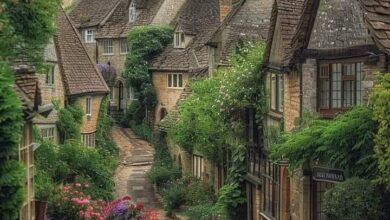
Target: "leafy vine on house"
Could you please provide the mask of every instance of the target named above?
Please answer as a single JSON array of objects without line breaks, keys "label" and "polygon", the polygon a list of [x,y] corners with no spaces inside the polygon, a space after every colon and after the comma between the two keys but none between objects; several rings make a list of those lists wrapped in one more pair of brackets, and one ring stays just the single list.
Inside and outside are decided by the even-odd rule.
[{"label": "leafy vine on house", "polygon": [[191,95],[182,102],[179,107],[180,120],[175,125],[169,132],[169,136],[181,147],[186,151],[191,153],[195,151],[200,153],[207,157],[210,161],[220,162],[229,160],[227,183],[220,191],[218,201],[214,206],[210,206],[212,209],[225,219],[237,219],[240,214],[234,210],[245,203],[245,196],[243,190],[243,186],[244,176],[246,172],[246,143],[244,137],[243,113],[246,108],[255,106],[256,110],[256,118],[260,123],[266,110],[266,98],[263,78],[261,74],[261,70],[264,47],[264,43],[256,43],[248,42],[237,48],[236,52],[231,55],[229,67],[220,69],[214,73],[212,77],[192,81],[190,84]]},{"label": "leafy vine on house", "polygon": [[137,101],[133,101],[127,112],[124,122],[125,125],[138,125],[142,123],[146,116],[146,111],[153,110],[157,102],[151,76],[148,67],[149,62],[157,55],[162,52],[163,48],[172,41],[172,29],[168,27],[156,25],[149,25],[147,26],[141,26],[132,28],[129,33],[127,38],[131,52],[126,56],[125,71],[124,76],[128,85],[134,88],[136,92]]}]

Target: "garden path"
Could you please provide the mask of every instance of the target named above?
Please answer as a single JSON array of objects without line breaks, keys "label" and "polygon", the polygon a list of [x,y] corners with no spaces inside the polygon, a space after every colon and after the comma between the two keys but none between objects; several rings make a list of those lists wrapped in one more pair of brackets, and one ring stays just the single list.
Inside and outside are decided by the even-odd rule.
[{"label": "garden path", "polygon": [[165,217],[165,214],[161,207],[161,205],[156,197],[152,184],[147,181],[146,172],[150,169],[153,162],[153,158],[154,150],[151,144],[135,136],[131,130],[127,128],[122,128],[115,126],[112,131],[112,136],[119,148],[119,156],[120,164],[114,177],[116,186],[115,189],[115,194],[118,199],[127,195],[131,196],[133,201],[138,202],[142,202],[147,210],[153,209],[158,211],[159,215],[157,219],[162,220],[170,219]]}]

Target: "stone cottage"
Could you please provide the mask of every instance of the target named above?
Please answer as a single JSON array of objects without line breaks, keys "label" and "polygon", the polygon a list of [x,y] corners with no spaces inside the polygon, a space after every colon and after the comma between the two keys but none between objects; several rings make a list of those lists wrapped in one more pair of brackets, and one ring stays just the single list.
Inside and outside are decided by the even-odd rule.
[{"label": "stone cottage", "polygon": [[260,177],[262,181],[261,195],[261,209],[258,219],[327,220],[322,211],[322,204],[321,199],[325,190],[332,186],[330,182],[314,180],[312,176],[312,167],[289,174],[286,168],[289,162],[274,163],[266,158],[270,145],[270,141],[280,128],[288,132],[294,129],[304,112],[317,112],[321,117],[332,119],[337,113],[345,111],[355,105],[363,105],[367,102],[368,94],[374,83],[374,74],[388,71],[390,35],[386,34],[389,30],[390,14],[390,6],[386,1],[378,0],[369,2],[365,1],[346,0],[342,1],[328,0],[294,1],[276,0],[273,7],[269,37],[264,61],[265,73],[269,98],[269,110],[268,115],[264,122],[265,146],[262,150],[262,160],[260,164]]},{"label": "stone cottage", "polygon": [[[86,146],[95,147],[95,133],[100,110],[101,106],[102,99],[109,93],[109,89],[104,80],[101,74],[87,52],[77,31],[64,11],[60,10],[57,20],[57,31],[54,37],[54,42],[58,67],[53,62],[54,70],[54,81],[59,83],[54,83],[55,88],[51,91],[63,90],[51,97],[50,91],[45,96],[47,101],[55,99],[60,101],[65,106],[75,103],[81,106],[85,113],[81,129],[81,142]],[[56,68],[58,68],[60,74],[57,73]],[[51,79],[51,75],[45,79]]]}]

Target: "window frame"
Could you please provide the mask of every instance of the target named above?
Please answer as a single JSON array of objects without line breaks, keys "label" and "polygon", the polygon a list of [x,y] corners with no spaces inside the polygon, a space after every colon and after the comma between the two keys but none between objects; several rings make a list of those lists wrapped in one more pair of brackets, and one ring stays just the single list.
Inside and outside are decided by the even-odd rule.
[{"label": "window frame", "polygon": [[114,55],[113,44],[113,39],[105,39],[103,40],[102,41],[103,51],[103,55]]},{"label": "window frame", "polygon": [[204,159],[203,157],[199,155],[193,154],[192,157],[192,174],[193,176],[202,180],[203,179],[204,169]]},{"label": "window frame", "polygon": [[55,69],[56,69],[55,65],[50,65],[50,69],[49,70],[46,74],[45,81],[45,85],[48,86],[54,86],[55,84]]},{"label": "window frame", "polygon": [[[350,59],[348,60],[326,61],[318,61],[317,70],[317,109],[320,114],[325,117],[333,117],[336,113],[343,112],[349,109],[354,106],[359,105],[363,103],[363,94],[364,92],[362,83],[364,78],[365,73],[364,68],[364,64],[363,60],[359,59]],[[354,87],[350,90],[352,99],[349,99],[350,103],[348,104],[346,103],[345,92],[345,82],[352,82],[351,87]],[[334,74],[338,73],[339,70],[340,77],[339,81],[334,81]],[[333,107],[334,105],[333,101],[340,102],[340,107]],[[334,83],[338,83],[340,88],[337,90],[334,89]],[[334,99],[334,95],[335,95],[338,90],[340,99]],[[348,65],[352,65],[350,70],[348,69]],[[349,71],[349,70],[352,75],[346,73]],[[323,82],[325,85],[323,88]],[[333,70],[336,69],[336,72]],[[357,78],[360,76],[360,79]],[[323,101],[325,98],[325,102]]]},{"label": "window frame", "polygon": [[92,132],[90,133],[82,133],[81,136],[81,142],[84,146],[89,147],[95,147],[96,145],[96,132]]},{"label": "window frame", "polygon": [[[128,39],[121,39],[120,42],[120,54],[128,54],[129,52],[129,46],[127,40]],[[124,48],[124,44],[125,46],[125,51],[123,50]]]},{"label": "window frame", "polygon": [[47,140],[54,142],[56,139],[56,126],[54,125],[49,125],[47,126],[42,126],[40,127],[41,133],[41,135],[42,139]]},{"label": "window frame", "polygon": [[[270,72],[270,85],[269,83],[270,89],[270,98],[269,103],[270,103],[269,107],[271,111],[275,112],[280,113],[280,114],[284,112],[284,74],[280,73]],[[273,81],[273,78],[275,78],[275,81]]]},{"label": "window frame", "polygon": [[185,48],[185,35],[183,31],[179,29],[180,30],[175,31],[174,34],[174,48]]},{"label": "window frame", "polygon": [[[97,32],[93,29],[85,29],[84,32],[84,39],[85,43],[96,43],[96,37],[95,39],[96,33]],[[87,39],[90,37],[91,37],[91,39]],[[90,34],[89,32],[90,30]]]},{"label": "window frame", "polygon": [[87,116],[91,117],[92,115],[93,101],[92,97],[86,97],[85,102],[86,102],[85,105],[85,112],[86,116]]},{"label": "window frame", "polygon": [[167,88],[172,89],[182,89],[183,87],[184,82],[183,81],[183,74],[181,73],[168,73],[167,76]]}]

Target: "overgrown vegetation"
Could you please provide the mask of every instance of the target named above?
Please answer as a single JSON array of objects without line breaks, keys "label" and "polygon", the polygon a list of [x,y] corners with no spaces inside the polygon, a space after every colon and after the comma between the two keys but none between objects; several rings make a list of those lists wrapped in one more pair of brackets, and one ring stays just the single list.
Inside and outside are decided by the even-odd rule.
[{"label": "overgrown vegetation", "polygon": [[0,132],[1,136],[0,141],[0,219],[12,220],[13,219],[18,219],[20,209],[24,199],[24,180],[25,176],[24,167],[18,160],[17,156],[18,144],[20,140],[23,122],[23,117],[20,100],[13,89],[14,80],[12,70],[9,68],[11,60],[24,58],[33,61],[40,61],[43,54],[42,50],[54,31],[54,20],[59,3],[58,1],[48,1],[44,0],[28,1],[19,1],[5,0],[0,3],[0,107]]},{"label": "overgrown vegetation", "polygon": [[74,104],[70,105],[65,108],[57,109],[58,112],[59,110],[58,116],[58,120],[56,124],[58,129],[59,134],[61,143],[66,143],[64,142],[72,140],[74,141],[78,141],[81,139],[80,128],[83,120],[84,112],[80,105]]},{"label": "overgrown vegetation", "polygon": [[324,202],[324,212],[329,220],[353,220],[357,219],[374,220],[383,219],[383,209],[380,192],[378,190],[369,180],[355,178],[351,178],[342,183],[338,183],[332,188],[325,193]]},{"label": "overgrown vegetation", "polygon": [[110,133],[112,129],[113,123],[113,119],[109,116],[108,111],[108,100],[105,96],[102,100],[100,108],[99,116],[97,124],[96,135],[96,147],[101,154],[106,156],[107,157],[114,157],[118,156],[119,150],[115,142],[112,138]]},{"label": "overgrown vegetation", "polygon": [[142,109],[138,112],[142,115],[137,115],[136,124],[143,121],[145,117],[145,108],[151,110],[155,107],[156,101],[156,97],[154,89],[153,89],[151,73],[149,71],[149,62],[157,55],[162,52],[163,48],[172,41],[173,33],[171,28],[163,26],[151,25],[146,26],[133,27],[128,34],[128,41],[131,53],[129,53],[126,59],[126,69],[124,75],[127,81],[127,84],[135,89],[139,103]]},{"label": "overgrown vegetation", "polygon": [[366,107],[356,107],[345,113],[338,115],[334,120],[316,119],[307,122],[307,125],[297,132],[293,133],[284,134],[281,143],[272,145],[271,155],[274,159],[285,158],[289,158],[289,164],[292,169],[300,168],[307,165],[312,161],[320,161],[332,167],[339,168],[345,170],[348,176],[356,176],[366,178],[374,178],[378,172],[378,164],[374,149],[374,135],[377,130],[377,124],[373,119],[372,111]]},{"label": "overgrown vegetation", "polygon": [[375,152],[378,159],[379,165],[379,181],[387,186],[390,191],[390,105],[389,107],[390,99],[390,74],[388,73],[381,76],[379,76],[377,83],[373,89],[373,93],[371,97],[372,107],[375,120],[379,123],[378,131],[375,137]]},{"label": "overgrown vegetation", "polygon": [[[189,152],[196,151],[207,157],[210,161],[220,162],[229,160],[234,162],[229,164],[227,183],[220,191],[218,201],[212,210],[216,212],[223,219],[236,219],[243,215],[238,212],[238,207],[243,205],[245,201],[245,195],[243,192],[243,175],[245,175],[245,158],[246,152],[244,136],[244,127],[242,119],[242,115],[246,108],[251,107],[255,104],[257,121],[260,122],[266,110],[266,100],[264,82],[261,73],[260,75],[264,48],[264,43],[257,43],[255,44],[250,42],[245,44],[234,53],[231,58],[229,67],[220,70],[214,73],[212,77],[191,82],[191,94],[187,99],[183,101],[179,107],[180,115],[180,121],[173,127],[169,133],[172,138],[180,147]],[[235,155],[228,159],[227,155]],[[198,210],[202,209],[200,206]]]}]

